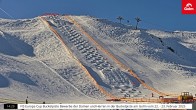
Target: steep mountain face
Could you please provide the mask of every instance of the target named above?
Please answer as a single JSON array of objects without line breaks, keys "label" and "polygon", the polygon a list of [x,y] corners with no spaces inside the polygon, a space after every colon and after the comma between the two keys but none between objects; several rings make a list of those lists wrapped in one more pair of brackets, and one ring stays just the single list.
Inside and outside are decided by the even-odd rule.
[{"label": "steep mountain face", "polygon": [[[44,16],[41,18],[39,17],[31,19],[13,20],[0,19],[0,90],[1,92],[0,97],[23,100],[28,96],[31,100],[38,101],[47,101],[52,103],[57,102],[72,103],[74,102],[81,103],[81,101],[94,103],[97,102],[103,102],[108,95],[104,91],[116,97],[123,97],[128,95],[130,97],[149,97],[152,91],[145,89],[138,80],[131,75],[111,58],[111,56],[105,53],[106,50],[122,63],[133,70],[134,73],[148,85],[160,91],[167,93],[179,93],[184,91],[188,91],[195,94],[196,86],[196,32],[183,32],[179,31],[173,32],[167,32],[155,30],[136,30],[132,27],[102,19],[85,16],[71,16],[81,27],[83,31],[67,18],[63,16]],[[55,30],[58,34],[55,33],[51,28]],[[95,40],[91,41],[91,36]],[[100,48],[103,47],[104,51]],[[45,22],[41,19],[45,19]]]}]

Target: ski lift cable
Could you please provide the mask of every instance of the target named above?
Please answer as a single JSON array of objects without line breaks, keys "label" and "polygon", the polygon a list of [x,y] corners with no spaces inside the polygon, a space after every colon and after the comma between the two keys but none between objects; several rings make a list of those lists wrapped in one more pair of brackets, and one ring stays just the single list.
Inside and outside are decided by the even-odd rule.
[{"label": "ski lift cable", "polygon": [[8,16],[13,19],[15,18],[10,14],[0,7],[0,10]]}]

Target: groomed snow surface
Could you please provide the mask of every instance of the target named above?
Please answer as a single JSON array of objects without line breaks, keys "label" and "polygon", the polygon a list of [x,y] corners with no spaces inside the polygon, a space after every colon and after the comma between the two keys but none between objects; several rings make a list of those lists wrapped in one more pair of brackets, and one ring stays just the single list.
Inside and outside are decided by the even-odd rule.
[{"label": "groomed snow surface", "polygon": [[[27,95],[29,101],[33,101],[51,103],[105,103],[105,99],[107,96],[100,91],[94,84],[90,78],[78,63],[78,60],[83,65],[102,88],[117,97],[151,97],[152,92],[146,89],[132,76],[125,70],[121,69],[110,57],[98,49],[96,45],[90,41],[88,37],[82,34],[80,30],[63,16],[43,16],[47,21],[61,36],[66,46],[66,48],[56,35],[41,21],[39,17],[31,19],[12,20],[0,19],[0,98],[4,98],[22,100],[26,100]],[[100,19],[87,16],[70,16],[73,18],[80,24],[85,31],[91,35],[92,38],[124,64],[131,68],[144,82],[160,91],[167,93],[179,93],[186,91],[196,94],[196,32],[177,31],[173,32],[167,32],[156,30],[135,30],[134,27],[112,22],[104,19]],[[157,93],[154,97],[158,97]]]}]

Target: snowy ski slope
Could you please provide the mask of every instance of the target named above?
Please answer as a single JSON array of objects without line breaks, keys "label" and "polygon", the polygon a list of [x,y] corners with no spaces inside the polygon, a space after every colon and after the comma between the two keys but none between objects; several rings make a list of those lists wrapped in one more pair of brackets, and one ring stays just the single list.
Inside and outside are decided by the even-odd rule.
[{"label": "snowy ski slope", "polygon": [[[0,19],[0,97],[14,99],[25,100],[28,95],[29,100],[38,101],[44,101],[52,103],[104,103],[104,101],[107,96],[95,85],[79,63],[81,63],[88,71],[94,80],[105,90],[109,93],[117,97],[151,97],[151,91],[146,89],[132,76],[125,70],[121,69],[110,57],[98,49],[98,47],[72,23],[65,16],[43,16],[52,28],[55,29],[62,38],[66,47],[64,47],[62,43],[54,33],[50,29],[47,25],[43,23],[39,17],[31,19],[24,19],[14,20]],[[196,32],[187,32],[183,31],[167,32],[156,30],[135,30],[134,27],[112,22],[104,19],[100,19],[87,16],[70,16],[76,20],[87,33],[98,43],[117,58],[125,65],[129,67],[147,84],[160,91],[168,93],[179,93],[184,91],[188,91],[195,94],[196,88]],[[155,96],[158,97],[157,93]]]},{"label": "snowy ski slope", "polygon": [[93,36],[99,42],[107,48],[123,62],[132,68],[139,76],[142,79],[150,85],[157,89],[161,91],[168,92],[180,93],[182,91],[189,91],[195,94],[196,86],[196,82],[195,78],[196,70],[196,54],[195,50],[196,40],[195,42],[196,36],[196,32],[178,32],[180,31],[172,32],[166,32],[155,30],[133,30],[133,27],[126,26],[111,22],[106,20],[83,16],[75,16],[74,18],[82,25],[85,30]]}]

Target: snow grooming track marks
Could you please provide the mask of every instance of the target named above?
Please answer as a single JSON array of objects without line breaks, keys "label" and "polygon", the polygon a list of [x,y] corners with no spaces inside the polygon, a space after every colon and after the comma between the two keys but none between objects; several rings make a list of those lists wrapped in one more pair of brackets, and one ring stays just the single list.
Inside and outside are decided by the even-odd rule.
[{"label": "snow grooming track marks", "polygon": [[[67,20],[63,20],[61,18],[55,17],[52,20],[48,18],[49,22],[54,22],[55,23],[54,29],[55,29],[63,36],[62,38],[67,45],[79,59],[83,64],[87,66],[87,65],[91,67],[85,67],[89,70],[93,77],[95,77],[95,80],[99,82],[99,85],[101,85],[110,89],[112,91],[110,91],[113,95],[115,92],[115,96],[122,97],[124,97],[126,93],[128,95],[126,96],[131,96],[133,92],[135,93],[135,96],[138,96],[139,91],[132,91],[130,93],[126,92],[132,90],[133,86],[132,87],[131,81],[124,72],[120,71],[120,69],[117,69],[108,62],[106,58],[104,58],[101,54],[91,43],[86,40],[85,41],[85,36],[83,36],[77,32],[73,26],[73,24],[69,24]],[[67,21],[67,24],[62,23],[62,22],[66,22]],[[118,87],[118,89],[117,89],[113,87]],[[126,88],[124,87],[122,86],[126,86]],[[83,58],[80,57],[83,56]],[[93,68],[93,69],[91,68],[92,66]],[[96,71],[91,71],[94,70]],[[96,78],[99,77],[101,78]],[[120,88],[120,92],[119,90]]]},{"label": "snow grooming track marks", "polygon": [[[89,43],[80,36],[80,37],[78,36],[79,34],[70,28],[67,27],[65,30],[67,30],[67,34],[70,34],[65,36],[68,36],[68,39],[65,39],[65,41],[71,42],[69,43],[74,45],[69,46],[74,48],[74,47],[80,52],[80,56],[84,56],[85,60],[95,68],[99,71],[98,73],[104,81],[102,81],[109,85],[116,86],[122,85],[125,84],[130,85],[130,82],[126,75],[122,73],[121,72],[119,69],[116,69],[95,49],[97,48],[92,47]],[[112,90],[116,91],[114,89],[114,88]],[[93,74],[92,72],[91,74]]]},{"label": "snow grooming track marks", "polygon": [[81,24],[79,24],[70,16],[65,16],[65,18],[69,20],[69,21],[75,25],[76,25],[76,26],[83,34],[89,38],[89,40],[95,44],[97,48],[107,55],[114,61],[116,62],[114,63],[117,63],[121,68],[126,70],[127,71],[134,77],[145,87],[149,90],[150,90],[162,96],[170,96],[175,95],[176,97],[176,94],[167,94],[159,91],[154,88],[153,88],[142,81],[131,69],[122,63],[116,58],[115,57],[115,56],[110,53],[110,52],[105,49],[94,40],[88,33],[84,30],[83,29],[80,25]]},{"label": "snow grooming track marks", "polygon": [[[108,77],[107,79],[111,78],[114,79],[114,82],[110,82],[111,81],[110,79],[108,84],[111,84],[124,82],[128,81],[124,75],[119,71],[121,70],[115,69],[114,68],[101,54],[100,55],[96,48],[93,47],[76,32],[72,29],[67,27],[66,29],[69,35],[67,36],[69,36],[67,41],[71,42],[76,49],[84,56],[87,62],[88,62],[97,69],[97,70],[102,71],[103,75]],[[116,73],[118,72],[119,74]],[[105,77],[104,79],[106,79]]]},{"label": "snow grooming track marks", "polygon": [[[63,45],[69,52],[69,53],[73,58],[74,59],[75,59],[78,64],[81,68],[83,70],[93,83],[94,86],[101,92],[109,98],[116,98],[116,97],[106,91],[100,86],[98,84],[96,81],[87,70],[80,62],[72,53],[70,49],[69,51],[69,49],[66,45],[62,38],[57,32],[57,31],[54,30],[49,24],[44,17],[40,17],[40,19],[44,24],[45,26],[49,27],[49,29],[53,32]],[[91,94],[91,97],[96,97],[94,95],[92,96]],[[87,88],[88,90],[88,87]]]}]

